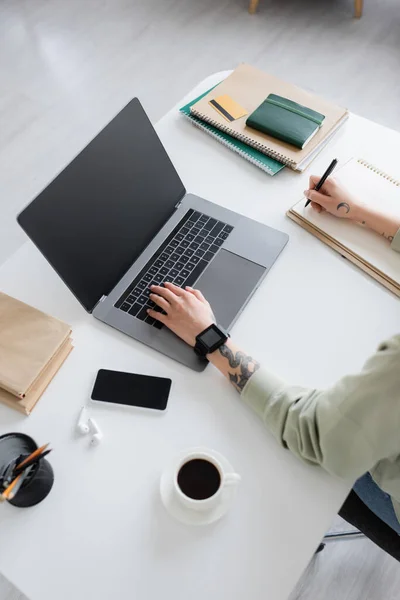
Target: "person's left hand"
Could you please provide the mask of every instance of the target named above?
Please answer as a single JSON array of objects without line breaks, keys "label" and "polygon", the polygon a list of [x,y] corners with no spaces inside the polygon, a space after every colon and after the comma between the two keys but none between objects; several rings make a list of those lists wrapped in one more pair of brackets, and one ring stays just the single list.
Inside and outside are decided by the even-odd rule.
[{"label": "person's left hand", "polygon": [[149,309],[147,314],[165,325],[170,329],[178,336],[191,346],[194,347],[196,342],[196,336],[216,321],[210,305],[199,290],[188,287],[183,289],[171,283],[164,283],[165,287],[155,286],[151,286],[151,290],[150,299],[161,308],[165,311],[165,314]]}]

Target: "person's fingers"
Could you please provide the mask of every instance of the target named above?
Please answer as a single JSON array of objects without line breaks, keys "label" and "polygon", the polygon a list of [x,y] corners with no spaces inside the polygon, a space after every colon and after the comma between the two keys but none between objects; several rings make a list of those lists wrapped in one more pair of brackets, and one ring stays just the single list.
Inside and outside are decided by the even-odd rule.
[{"label": "person's fingers", "polygon": [[[335,178],[329,177],[324,183],[320,190],[323,194],[332,196],[336,188],[336,183]],[[320,176],[311,175],[309,179],[309,190],[313,190],[319,182],[321,178]]]},{"label": "person's fingers", "polygon": [[165,282],[165,284],[164,284],[166,288],[171,290],[175,295],[180,296],[184,296],[186,291],[171,282]]},{"label": "person's fingers", "polygon": [[321,189],[321,191],[325,194],[332,196],[335,194],[337,185],[335,179],[332,177],[328,177],[328,178],[324,183]]},{"label": "person's fingers", "polygon": [[157,286],[151,286],[151,289],[150,287],[151,292],[156,294],[164,298],[171,304],[173,304],[177,299],[177,294],[175,294],[172,290],[165,287]]},{"label": "person's fingers", "polygon": [[205,298],[200,290],[194,289],[190,287],[186,287],[186,290],[193,294],[196,298],[203,302],[207,302]]},{"label": "person's fingers", "polygon": [[309,189],[313,189],[318,183],[320,179],[320,177],[316,175],[311,175],[309,178]]},{"label": "person's fingers", "polygon": [[152,309],[148,309],[147,311],[148,315],[162,323],[166,324],[167,315],[164,314],[159,312]]},{"label": "person's fingers", "polygon": [[156,304],[160,307],[167,312],[171,308],[171,304],[165,299],[159,295],[155,294],[150,294],[150,299]]},{"label": "person's fingers", "polygon": [[314,202],[311,202],[311,206],[316,212],[321,213],[323,209],[324,208],[320,205]]},{"label": "person's fingers", "polygon": [[308,190],[307,195],[306,197],[313,202],[318,204],[324,207],[326,207],[326,205],[330,205],[331,199],[331,197],[324,194],[316,191],[314,190]]}]

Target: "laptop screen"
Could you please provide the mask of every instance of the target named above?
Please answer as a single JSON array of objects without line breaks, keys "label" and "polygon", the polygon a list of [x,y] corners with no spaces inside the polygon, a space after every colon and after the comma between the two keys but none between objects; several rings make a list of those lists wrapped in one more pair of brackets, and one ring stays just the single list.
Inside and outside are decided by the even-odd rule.
[{"label": "laptop screen", "polygon": [[92,310],[103,295],[107,295],[172,214],[176,205],[185,195],[184,186],[161,143],[138,99],[134,99],[124,108],[18,217],[18,222],[77,298],[88,311]]}]

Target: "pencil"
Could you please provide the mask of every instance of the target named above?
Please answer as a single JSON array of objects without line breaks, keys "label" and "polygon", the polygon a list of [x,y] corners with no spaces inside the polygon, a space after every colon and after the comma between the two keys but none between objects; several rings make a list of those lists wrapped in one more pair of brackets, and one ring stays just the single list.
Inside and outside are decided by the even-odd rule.
[{"label": "pencil", "polygon": [[18,474],[24,471],[31,466],[35,465],[40,461],[52,451],[53,450],[49,449],[41,453],[40,455],[33,458],[25,461],[25,463],[22,467],[18,466],[17,466],[15,470],[17,475]]},{"label": "pencil", "polygon": [[[319,181],[316,185],[314,189],[315,191],[319,191],[322,187],[326,180],[330,175],[332,173],[338,162],[338,160],[334,159],[329,166]],[[306,207],[310,204],[311,200],[307,199],[305,206]]]},{"label": "pencil", "polygon": [[9,498],[9,495],[15,487],[20,479],[22,478],[23,474],[21,474],[17,476],[2,494],[1,496],[2,500],[5,500]]},{"label": "pencil", "polygon": [[19,470],[27,463],[38,456],[48,447],[49,443],[48,443],[37,449],[21,462],[18,466],[18,470]]},{"label": "pencil", "polygon": [[7,498],[8,500],[12,500],[16,495],[19,491],[25,480],[33,469],[33,465],[29,466],[31,467],[26,468],[24,472],[20,475],[17,477],[18,481],[11,491],[8,493]]}]

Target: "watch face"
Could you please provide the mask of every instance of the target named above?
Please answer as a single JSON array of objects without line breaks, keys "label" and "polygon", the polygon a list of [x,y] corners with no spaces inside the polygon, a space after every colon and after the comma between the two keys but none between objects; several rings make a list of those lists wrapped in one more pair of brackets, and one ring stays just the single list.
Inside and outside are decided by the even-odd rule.
[{"label": "watch face", "polygon": [[210,348],[219,341],[221,340],[221,334],[213,329],[214,328],[211,328],[203,334],[201,336],[201,341],[209,348]]}]

